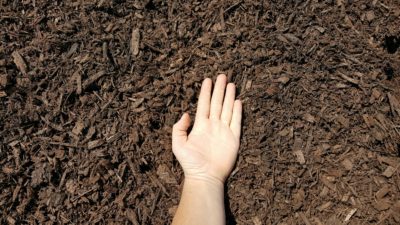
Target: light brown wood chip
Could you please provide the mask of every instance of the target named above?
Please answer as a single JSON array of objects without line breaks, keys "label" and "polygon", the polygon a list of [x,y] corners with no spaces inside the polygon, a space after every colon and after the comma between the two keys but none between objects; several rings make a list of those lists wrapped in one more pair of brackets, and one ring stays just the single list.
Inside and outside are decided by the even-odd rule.
[{"label": "light brown wood chip", "polygon": [[397,98],[389,93],[388,92],[388,97],[392,112],[392,113],[394,116],[397,112],[397,114],[400,118],[400,103],[398,99],[397,101]]},{"label": "light brown wood chip", "polygon": [[134,57],[138,55],[139,54],[140,34],[139,29],[134,29],[132,30],[131,39],[131,47],[130,45],[131,49],[132,55]]},{"label": "light brown wood chip", "polygon": [[19,53],[18,51],[14,51],[12,54],[12,55],[14,62],[19,70],[25,75],[26,75],[27,70],[27,66],[23,58]]}]

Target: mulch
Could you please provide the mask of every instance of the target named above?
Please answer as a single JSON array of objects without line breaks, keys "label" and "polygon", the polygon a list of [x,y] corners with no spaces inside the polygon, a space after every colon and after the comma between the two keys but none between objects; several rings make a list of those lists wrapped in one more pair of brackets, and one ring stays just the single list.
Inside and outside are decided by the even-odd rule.
[{"label": "mulch", "polygon": [[247,0],[197,1],[122,0],[68,1],[2,0],[0,7],[0,224],[170,224],[178,203],[183,179],[182,171],[171,150],[171,127],[184,111],[194,115],[201,81],[206,77],[214,77],[223,72],[238,86],[239,97],[244,103],[243,133],[237,164],[225,187],[228,224],[400,224],[400,5],[395,1],[386,0],[378,1],[329,0],[323,1],[270,1],[262,3]]}]

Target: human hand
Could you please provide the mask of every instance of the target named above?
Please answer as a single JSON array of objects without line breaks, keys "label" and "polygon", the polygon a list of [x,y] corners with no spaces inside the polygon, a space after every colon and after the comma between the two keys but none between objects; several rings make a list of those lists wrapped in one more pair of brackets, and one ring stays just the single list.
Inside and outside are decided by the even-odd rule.
[{"label": "human hand", "polygon": [[241,126],[242,104],[240,100],[235,100],[235,86],[232,82],[227,85],[227,77],[224,75],[218,75],[213,94],[211,99],[212,80],[208,78],[203,81],[199,98],[194,126],[189,135],[186,133],[190,125],[190,117],[186,112],[177,123],[173,126],[172,139],[172,148],[174,154],[183,168],[185,175],[185,179],[198,179],[208,181],[219,181],[223,183],[229,175],[236,161],[239,145]]}]

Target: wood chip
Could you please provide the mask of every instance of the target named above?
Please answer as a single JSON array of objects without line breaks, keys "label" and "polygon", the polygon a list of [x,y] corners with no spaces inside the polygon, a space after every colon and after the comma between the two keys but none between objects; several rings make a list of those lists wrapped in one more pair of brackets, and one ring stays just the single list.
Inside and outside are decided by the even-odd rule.
[{"label": "wood chip", "polygon": [[379,162],[382,162],[387,164],[391,166],[396,168],[397,167],[400,165],[400,159],[399,159],[395,157],[378,156],[378,158],[377,158]]},{"label": "wood chip", "polygon": [[125,207],[124,206],[124,200],[129,191],[130,191],[128,187],[127,189],[126,189],[121,192],[120,193],[115,199],[114,202],[116,204],[121,208]]},{"label": "wood chip", "polygon": [[105,29],[105,32],[109,33],[114,27],[114,25],[115,24],[111,23],[110,24],[109,23]]},{"label": "wood chip", "polygon": [[34,187],[38,186],[40,184],[45,180],[44,176],[45,172],[45,164],[40,164],[35,167],[35,168],[32,172],[31,176],[32,178],[31,185]]},{"label": "wood chip", "polygon": [[168,209],[168,213],[170,216],[174,216],[177,210],[178,206],[176,205],[173,206]]},{"label": "wood chip", "polygon": [[50,127],[58,131],[63,132],[64,132],[64,128],[61,125],[55,124],[51,122],[46,118],[42,116],[41,117],[42,121],[43,121]]},{"label": "wood chip", "polygon": [[351,169],[352,171],[353,165],[353,164],[350,160],[346,158],[346,159],[343,160],[341,164],[343,165],[345,169],[350,171]]},{"label": "wood chip", "polygon": [[1,74],[0,77],[0,86],[4,86],[3,87],[7,86],[8,82],[8,76],[5,74]]},{"label": "wood chip", "polygon": [[287,136],[292,139],[294,135],[294,129],[291,125],[290,127],[287,127],[282,130],[278,133],[278,135],[283,136]]},{"label": "wood chip", "polygon": [[289,44],[289,40],[284,36],[281,34],[279,34],[275,37],[277,37],[277,39],[285,43]]},{"label": "wood chip", "polygon": [[339,7],[344,5],[344,0],[336,0],[336,3]]},{"label": "wood chip", "polygon": [[299,189],[293,196],[292,206],[295,211],[296,209],[296,211],[301,208],[305,199],[305,191],[303,189]]},{"label": "wood chip", "polygon": [[336,118],[337,120],[343,127],[348,128],[349,126],[349,119],[346,118],[342,115],[340,115]]},{"label": "wood chip", "polygon": [[66,55],[67,58],[71,57],[77,50],[79,46],[79,44],[77,43],[73,43]]},{"label": "wood chip", "polygon": [[295,156],[296,154],[297,161],[301,164],[305,164],[306,160],[305,162],[305,158],[304,155],[302,151],[294,151]]},{"label": "wood chip", "polygon": [[129,221],[134,225],[139,225],[140,223],[138,221],[137,216],[134,210],[132,209],[127,209],[125,212],[125,214]]},{"label": "wood chip", "polygon": [[248,80],[246,83],[245,88],[247,90],[251,89],[252,84],[252,80]]},{"label": "wood chip", "polygon": [[328,195],[327,194],[329,193],[329,188],[325,186],[324,186],[319,195],[320,197],[324,197]]},{"label": "wood chip", "polygon": [[82,92],[82,78],[81,73],[77,72],[76,77],[76,83],[77,87],[76,91],[79,96]]},{"label": "wood chip", "polygon": [[286,76],[283,76],[279,78],[278,77],[277,81],[283,84],[285,84],[289,82],[290,78]]},{"label": "wood chip", "polygon": [[6,218],[9,225],[13,225],[16,224],[16,220],[12,217],[11,216],[7,216],[7,218]]},{"label": "wood chip", "polygon": [[105,75],[106,75],[106,72],[102,70],[96,73],[96,74],[91,76],[83,82],[82,87],[83,85],[83,89],[85,89],[100,78]]},{"label": "wood chip", "polygon": [[373,205],[377,210],[382,211],[389,209],[391,206],[391,201],[388,199],[381,199],[379,200]]},{"label": "wood chip", "polygon": [[0,98],[8,96],[7,95],[5,91],[0,91]]},{"label": "wood chip", "polygon": [[301,44],[302,42],[300,39],[293,34],[289,33],[285,33],[287,34],[283,34],[284,37],[291,42],[297,44]]},{"label": "wood chip", "polygon": [[279,91],[279,89],[277,85],[278,84],[271,84],[268,88],[267,86],[266,93],[269,97],[270,96],[276,95]]},{"label": "wood chip", "polygon": [[312,224],[309,220],[305,215],[303,212],[299,212],[299,215],[302,220],[303,220],[304,224],[308,225],[312,225]]},{"label": "wood chip", "polygon": [[273,74],[277,74],[282,72],[283,68],[283,66],[281,65],[279,66],[277,66],[269,67],[268,70],[270,72]]},{"label": "wood chip", "polygon": [[368,22],[370,22],[375,19],[375,16],[374,11],[368,11],[366,14],[366,18]]},{"label": "wood chip", "polygon": [[253,156],[249,155],[247,156],[246,156],[244,160],[248,163],[251,164],[255,165],[260,166],[262,162],[260,155]]},{"label": "wood chip", "polygon": [[315,117],[313,116],[309,113],[305,113],[303,116],[304,120],[311,123],[315,123],[316,121]]},{"label": "wood chip", "polygon": [[388,166],[385,171],[384,171],[382,175],[388,178],[392,177],[392,176],[396,170],[397,169],[391,166]]},{"label": "wood chip", "polygon": [[261,219],[257,216],[256,216],[252,218],[252,221],[254,225],[262,225]]},{"label": "wood chip", "polygon": [[102,139],[98,139],[93,141],[88,142],[88,149],[90,150],[98,147],[102,145],[104,142]]},{"label": "wood chip", "polygon": [[73,195],[78,187],[79,186],[77,182],[71,179],[67,181],[65,185],[66,189],[67,192]]},{"label": "wood chip", "polygon": [[390,185],[385,184],[380,190],[376,192],[376,197],[377,199],[381,199],[387,195],[389,193],[390,189]]},{"label": "wood chip", "polygon": [[21,189],[21,185],[17,185],[14,190],[12,196],[12,202],[16,202],[14,201],[16,200]]},{"label": "wood chip", "polygon": [[325,28],[319,26],[315,26],[315,29],[319,31],[320,33],[324,33],[325,32]]},{"label": "wood chip", "polygon": [[375,119],[369,115],[368,114],[364,114],[363,117],[364,121],[367,125],[369,127],[373,127],[375,123]]},{"label": "wood chip", "polygon": [[2,172],[8,175],[10,174],[14,174],[12,173],[16,172],[12,167],[8,166],[4,166],[3,168],[2,166]]},{"label": "wood chip", "polygon": [[351,194],[349,191],[348,193],[344,194],[341,199],[342,202],[347,202],[349,199],[351,195]]},{"label": "wood chip", "polygon": [[381,97],[381,92],[377,89],[375,88],[372,90],[371,97],[373,100],[378,99]]},{"label": "wood chip", "polygon": [[339,75],[345,80],[349,82],[358,86],[359,85],[359,81],[348,76],[340,72],[339,71]]},{"label": "wood chip", "polygon": [[83,121],[79,120],[75,123],[74,129],[73,127],[72,132],[72,133],[78,136],[80,135],[85,126],[84,125]]},{"label": "wood chip", "polygon": [[326,202],[323,204],[317,207],[318,210],[320,211],[324,211],[324,210],[329,208],[332,204],[333,203],[329,201],[327,202]]},{"label": "wood chip", "polygon": [[355,213],[356,213],[357,209],[355,208],[353,209],[349,210],[351,211],[346,215],[344,222],[348,222]]},{"label": "wood chip", "polygon": [[12,55],[14,62],[19,70],[25,75],[26,75],[27,70],[27,66],[23,58],[19,53],[18,51],[14,51],[12,54]]},{"label": "wood chip", "polygon": [[157,174],[159,178],[163,181],[168,184],[177,184],[177,182],[175,178],[170,170],[165,164],[161,164],[157,169]]},{"label": "wood chip", "polygon": [[391,208],[392,214],[394,218],[396,221],[396,222],[400,223],[400,200],[397,200],[397,202],[393,204]]},{"label": "wood chip", "polygon": [[397,112],[397,116],[400,117],[400,103],[395,96],[390,94],[391,93],[388,93],[388,97],[391,109],[393,115],[395,116]]},{"label": "wood chip", "polygon": [[134,57],[138,55],[139,53],[140,37],[140,33],[138,28],[132,30],[131,39],[130,47],[131,47],[132,56]]},{"label": "wood chip", "polygon": [[297,158],[297,161],[301,164],[305,164],[305,159],[304,155],[302,151],[302,146],[303,142],[302,139],[298,138],[295,138],[294,144],[293,147],[293,152]]},{"label": "wood chip", "polygon": [[133,144],[137,144],[138,143],[140,139],[139,134],[137,130],[138,129],[132,128],[131,132],[128,134],[128,138],[129,142]]},{"label": "wood chip", "polygon": [[330,179],[326,176],[322,176],[321,179],[320,179],[323,184],[330,189],[334,191],[336,191],[336,188],[334,183],[332,183]]}]

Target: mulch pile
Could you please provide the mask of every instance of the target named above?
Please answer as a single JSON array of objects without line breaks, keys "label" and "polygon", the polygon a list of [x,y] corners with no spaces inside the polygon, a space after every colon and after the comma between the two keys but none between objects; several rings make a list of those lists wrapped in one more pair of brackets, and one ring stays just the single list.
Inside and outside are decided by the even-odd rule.
[{"label": "mulch pile", "polygon": [[183,176],[182,171],[171,150],[171,127],[183,112],[187,111],[194,115],[201,79],[223,73],[238,85],[239,96],[244,102],[243,136],[237,165],[227,183],[226,207],[229,224],[400,224],[400,6],[397,1],[384,0],[380,1],[327,0],[323,1],[267,1],[263,3],[248,0],[200,1],[121,0],[107,1],[20,1],[2,0],[0,7],[0,224],[85,224],[89,223],[112,224],[170,224],[178,203]]}]

